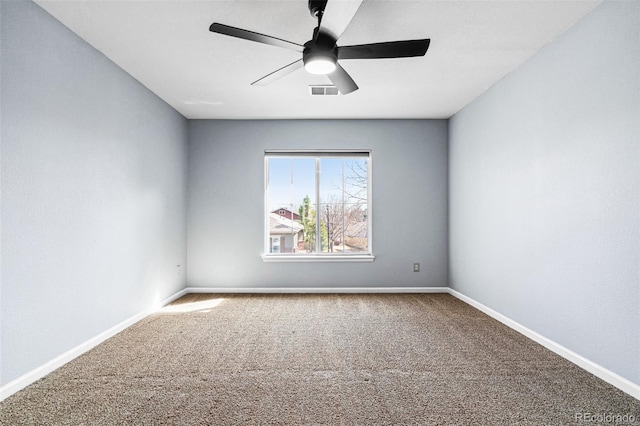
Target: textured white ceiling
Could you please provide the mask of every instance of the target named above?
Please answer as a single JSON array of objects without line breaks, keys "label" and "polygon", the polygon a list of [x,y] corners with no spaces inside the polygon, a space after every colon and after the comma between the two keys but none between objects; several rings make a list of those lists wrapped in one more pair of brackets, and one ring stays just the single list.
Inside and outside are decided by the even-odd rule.
[{"label": "textured white ceiling", "polygon": [[62,1],[36,0],[38,4],[188,118],[276,119],[281,118],[448,118],[557,37],[596,6],[602,0],[494,0],[490,1],[470,0],[365,0],[338,43],[344,45],[424,38],[431,38],[431,44],[426,56],[406,59],[345,60],[341,63],[361,89],[345,96],[311,97],[308,85],[330,83],[326,76],[314,76],[301,69],[266,87],[250,86],[251,82],[299,58],[300,54],[284,49],[212,33],[208,29],[211,23],[218,22],[303,44],[311,38],[316,22],[309,14],[307,0],[165,1]]}]

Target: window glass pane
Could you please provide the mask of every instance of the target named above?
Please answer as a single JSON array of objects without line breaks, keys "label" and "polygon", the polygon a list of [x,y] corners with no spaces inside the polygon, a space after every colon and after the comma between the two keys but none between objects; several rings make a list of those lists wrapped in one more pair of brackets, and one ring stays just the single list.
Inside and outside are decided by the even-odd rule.
[{"label": "window glass pane", "polygon": [[368,158],[360,157],[320,156],[314,157],[302,155],[298,157],[293,154],[289,156],[281,156],[267,157],[268,179],[267,191],[268,239],[266,243],[269,253],[350,253],[369,252],[368,239],[368,220],[367,216],[369,185]]},{"label": "window glass pane", "polygon": [[315,251],[315,160],[311,158],[289,158],[275,157],[268,159],[268,173],[269,179],[267,207],[269,234],[268,248],[270,253],[290,253],[311,252]]},{"label": "window glass pane", "polygon": [[368,192],[368,169],[367,158],[321,158],[321,167],[320,196],[321,205],[323,233],[322,252],[343,253],[364,252],[368,251],[368,239],[367,234],[368,222],[366,218],[366,208]]}]

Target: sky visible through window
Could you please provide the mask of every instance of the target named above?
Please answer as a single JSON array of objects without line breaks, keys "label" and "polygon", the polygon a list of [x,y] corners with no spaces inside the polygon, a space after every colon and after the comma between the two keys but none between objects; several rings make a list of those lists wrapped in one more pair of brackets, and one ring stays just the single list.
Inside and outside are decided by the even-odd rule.
[{"label": "sky visible through window", "polygon": [[[309,196],[315,205],[315,158],[281,158],[275,157],[269,159],[269,208],[273,210],[281,207],[286,208],[302,204],[305,197]],[[320,199],[321,203],[343,202],[343,188],[346,203],[358,202],[351,196],[359,194],[363,188],[354,187],[356,182],[366,178],[366,159],[360,158],[321,158],[320,163]],[[359,198],[364,198],[367,194],[360,194]]]}]

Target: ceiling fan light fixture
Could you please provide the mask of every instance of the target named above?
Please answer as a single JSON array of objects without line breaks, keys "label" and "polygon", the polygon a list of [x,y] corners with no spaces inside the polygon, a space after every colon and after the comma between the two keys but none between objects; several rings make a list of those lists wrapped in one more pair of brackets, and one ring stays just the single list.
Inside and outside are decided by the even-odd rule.
[{"label": "ceiling fan light fixture", "polygon": [[303,56],[303,62],[305,70],[311,74],[324,75],[329,74],[335,71],[337,67],[337,48],[334,40],[323,38],[322,41],[311,40],[304,45]]},{"label": "ceiling fan light fixture", "polygon": [[312,74],[320,75],[324,75],[332,73],[336,68],[336,59],[331,57],[318,55],[309,58],[304,62],[304,66],[306,71]]}]

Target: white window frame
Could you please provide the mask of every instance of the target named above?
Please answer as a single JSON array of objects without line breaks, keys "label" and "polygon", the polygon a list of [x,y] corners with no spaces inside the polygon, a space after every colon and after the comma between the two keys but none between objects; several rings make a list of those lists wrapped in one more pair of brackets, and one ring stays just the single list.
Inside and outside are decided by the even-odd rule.
[{"label": "white window frame", "polygon": [[[264,262],[371,262],[376,258],[373,254],[372,217],[372,156],[371,150],[360,150],[265,150],[264,161],[264,235],[263,239],[264,243],[262,258]],[[367,251],[363,253],[290,253],[270,253],[269,246],[269,217],[268,212],[269,208],[268,201],[269,177],[268,160],[273,157],[316,158],[316,187],[314,204],[320,206],[320,182],[321,176],[318,169],[319,158],[342,158],[349,157],[367,157],[367,173]],[[316,220],[320,222],[320,215],[316,215]],[[320,229],[319,223],[316,229]]]}]

